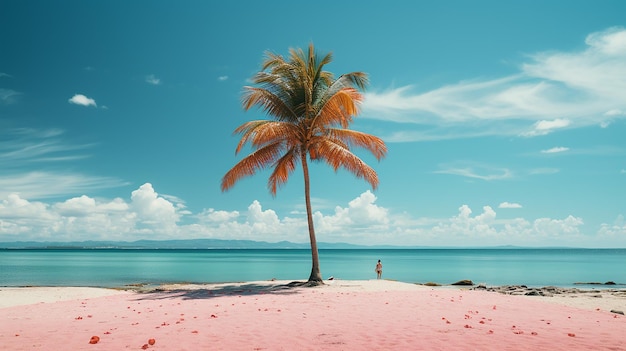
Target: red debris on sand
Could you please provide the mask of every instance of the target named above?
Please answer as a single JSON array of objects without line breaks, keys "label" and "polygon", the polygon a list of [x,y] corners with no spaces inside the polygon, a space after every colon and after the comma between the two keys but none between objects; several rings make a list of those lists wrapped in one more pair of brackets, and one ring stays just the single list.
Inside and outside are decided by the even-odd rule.
[{"label": "red debris on sand", "polygon": [[149,345],[148,344],[144,344],[141,348],[141,349],[145,350],[149,348]]},{"label": "red debris on sand", "polygon": [[575,337],[575,334],[573,333],[568,333],[567,335],[570,337]]},{"label": "red debris on sand", "polygon": [[89,342],[89,344],[97,344],[99,341],[101,339],[97,336],[92,336]]},{"label": "red debris on sand", "polygon": [[148,340],[148,344],[150,345],[154,345],[155,344],[155,340],[156,339],[152,338]]}]

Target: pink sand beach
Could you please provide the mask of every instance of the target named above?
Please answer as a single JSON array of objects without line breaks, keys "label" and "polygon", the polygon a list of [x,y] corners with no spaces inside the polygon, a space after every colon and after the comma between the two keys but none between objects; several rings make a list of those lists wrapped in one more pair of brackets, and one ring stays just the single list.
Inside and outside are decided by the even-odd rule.
[{"label": "pink sand beach", "polygon": [[141,292],[86,288],[0,288],[0,350],[329,350],[626,350],[626,316],[608,310],[626,307],[625,296],[539,298],[449,287],[431,287],[383,280],[361,281],[333,280],[322,286],[310,288],[284,286],[287,282],[256,282],[228,284],[162,286],[158,291]]}]

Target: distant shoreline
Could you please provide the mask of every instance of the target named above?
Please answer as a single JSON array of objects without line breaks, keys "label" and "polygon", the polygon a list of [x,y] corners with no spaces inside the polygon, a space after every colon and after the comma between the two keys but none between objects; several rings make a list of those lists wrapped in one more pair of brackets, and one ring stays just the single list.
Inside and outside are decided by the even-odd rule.
[{"label": "distant shoreline", "polygon": [[[580,282],[565,286],[548,285],[542,286],[538,286],[522,284],[492,285],[485,285],[481,283],[475,284],[459,284],[451,283],[447,284],[431,282],[409,282],[394,280],[384,279],[382,280],[425,287],[428,288],[448,288],[470,290],[483,290],[513,295],[543,296],[547,296],[563,294],[585,294],[602,292],[617,293],[622,293],[626,298],[626,284],[622,283],[618,284],[614,284],[595,282],[584,283]],[[140,282],[121,285],[108,286],[102,285],[82,285],[78,286],[56,285],[0,285],[0,289],[39,288],[73,288],[102,289],[139,292],[149,292],[160,289],[164,286],[200,286],[211,285],[240,284],[245,283],[240,281],[198,282],[175,281],[173,282],[154,282],[148,283]],[[269,284],[276,281],[270,280],[265,281]]]},{"label": "distant shoreline", "polygon": [[[44,242],[28,241],[0,242],[0,250],[124,250],[210,250],[214,249],[233,250],[274,249],[309,250],[311,244],[284,241],[278,242],[272,242],[245,240],[199,239],[191,239],[187,240],[142,240],[126,242],[122,241],[92,241],[70,242]],[[597,248],[583,247],[553,246],[538,247],[506,245],[500,246],[483,246],[469,247],[447,246],[407,246],[385,245],[361,245],[345,243],[333,243],[319,242],[317,247],[321,250],[342,249],[369,250],[621,250],[626,248],[607,248],[601,247]]]}]

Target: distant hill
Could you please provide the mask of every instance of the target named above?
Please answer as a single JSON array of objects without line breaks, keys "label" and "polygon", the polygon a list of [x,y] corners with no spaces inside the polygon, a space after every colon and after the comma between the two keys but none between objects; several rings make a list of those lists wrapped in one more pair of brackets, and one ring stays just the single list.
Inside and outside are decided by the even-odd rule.
[{"label": "distant hill", "polygon": [[[127,241],[89,241],[55,242],[51,241],[43,242],[32,241],[0,242],[0,249],[310,249],[310,243],[295,243],[287,241],[273,242],[246,240],[200,239],[184,239],[182,240],[149,240]],[[539,249],[537,248],[507,245],[501,246],[460,247],[450,246],[404,246],[382,245],[358,245],[346,243],[332,243],[318,242],[318,248],[323,249],[500,249]],[[560,249],[569,247],[541,247],[540,249]]]},{"label": "distant hill", "polygon": [[[198,239],[190,239],[188,240],[142,240],[129,242],[117,241],[90,241],[58,242],[41,242],[29,241],[7,242],[0,242],[0,249],[310,249],[310,243],[296,243],[285,241],[272,243],[263,241],[243,240]],[[374,248],[370,246],[356,245],[345,243],[318,243],[319,249],[355,249]],[[390,246],[387,248],[399,248]]]}]

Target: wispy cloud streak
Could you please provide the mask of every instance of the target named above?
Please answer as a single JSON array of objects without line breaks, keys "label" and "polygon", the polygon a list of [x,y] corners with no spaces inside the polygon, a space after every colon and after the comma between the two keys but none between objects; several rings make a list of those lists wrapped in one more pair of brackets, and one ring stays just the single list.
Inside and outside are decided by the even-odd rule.
[{"label": "wispy cloud streak", "polygon": [[15,103],[17,98],[21,95],[21,93],[11,89],[4,89],[0,88],[0,103],[8,105],[9,104]]},{"label": "wispy cloud streak", "polygon": [[[367,93],[363,108],[363,117],[390,122],[403,123],[403,131],[388,135],[386,141],[393,142],[435,140],[493,135],[533,137],[548,134],[557,130],[595,125],[606,127],[616,120],[626,118],[626,64],[626,29],[616,27],[590,34],[586,39],[586,49],[576,52],[543,52],[527,56],[529,61],[519,65],[519,71],[512,75],[490,80],[470,80],[448,85],[429,91],[417,92],[414,84],[389,90]],[[406,124],[416,125],[413,131]]]},{"label": "wispy cloud streak", "polygon": [[45,198],[71,195],[93,191],[93,189],[102,189],[121,186],[127,184],[117,179],[103,176],[93,176],[70,171],[58,171],[58,165],[68,162],[87,158],[91,156],[83,151],[94,145],[86,144],[71,144],[62,139],[64,131],[57,129],[49,129],[41,130],[26,128],[4,130],[0,132],[0,165],[2,165],[3,174],[0,178],[0,196],[6,196],[13,193],[17,193],[30,198]]}]

